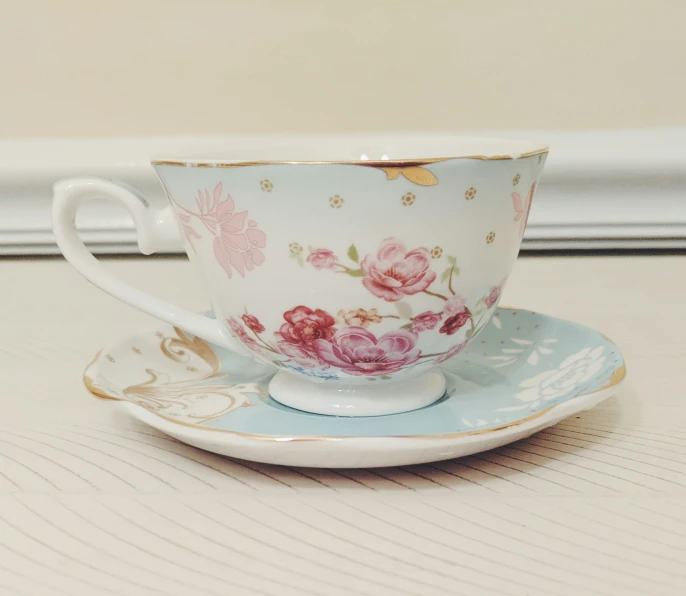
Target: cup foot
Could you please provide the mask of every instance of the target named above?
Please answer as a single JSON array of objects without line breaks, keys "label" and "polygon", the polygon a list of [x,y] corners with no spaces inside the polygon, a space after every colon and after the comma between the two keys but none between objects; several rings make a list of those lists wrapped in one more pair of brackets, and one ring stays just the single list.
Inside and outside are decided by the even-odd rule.
[{"label": "cup foot", "polygon": [[269,393],[272,398],[285,406],[312,413],[337,416],[377,416],[401,413],[425,407],[443,397],[446,389],[446,383],[442,372],[434,370],[420,377],[403,382],[376,384],[371,382],[367,385],[334,385],[327,383],[316,383],[302,376],[280,371],[273,377],[269,385]]}]

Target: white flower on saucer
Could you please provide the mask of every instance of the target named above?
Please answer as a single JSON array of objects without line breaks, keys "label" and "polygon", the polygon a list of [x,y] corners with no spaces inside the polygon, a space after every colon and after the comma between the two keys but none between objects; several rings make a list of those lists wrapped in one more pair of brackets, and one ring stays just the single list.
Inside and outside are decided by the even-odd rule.
[{"label": "white flower on saucer", "polygon": [[588,381],[600,372],[605,361],[604,346],[593,348],[585,348],[564,360],[557,369],[547,370],[520,382],[518,387],[523,389],[516,394],[516,398],[526,403],[521,405],[502,408],[498,411],[510,411],[537,407],[543,402],[551,400],[566,394],[571,390]]}]

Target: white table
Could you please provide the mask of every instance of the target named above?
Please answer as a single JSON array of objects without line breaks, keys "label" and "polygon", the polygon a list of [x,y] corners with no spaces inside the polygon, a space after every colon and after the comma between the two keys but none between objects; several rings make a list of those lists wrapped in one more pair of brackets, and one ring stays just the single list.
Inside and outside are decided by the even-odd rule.
[{"label": "white table", "polygon": [[[100,346],[155,322],[91,287],[62,260],[8,260],[0,262],[2,320],[0,340],[1,417],[0,422],[0,595],[279,595],[475,595],[686,594],[686,322],[684,311],[686,257],[618,257],[574,258],[520,258],[503,302],[563,317],[597,328],[618,343],[628,362],[628,379],[616,398],[522,442],[477,456],[413,468],[335,471],[285,468],[232,461],[178,443],[120,413],[115,406],[92,398],[82,386],[81,371]],[[185,259],[121,259],[108,261],[107,266],[140,287],[198,311],[206,307],[203,294]]]}]

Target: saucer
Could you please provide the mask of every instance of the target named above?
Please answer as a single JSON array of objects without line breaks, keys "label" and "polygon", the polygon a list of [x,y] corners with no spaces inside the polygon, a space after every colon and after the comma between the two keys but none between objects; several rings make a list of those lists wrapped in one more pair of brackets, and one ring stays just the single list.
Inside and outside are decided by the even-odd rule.
[{"label": "saucer", "polygon": [[602,334],[575,323],[524,310],[499,308],[479,337],[458,356],[441,364],[447,383],[446,396],[431,405],[415,411],[384,416],[351,418],[312,414],[286,407],[270,398],[266,389],[275,369],[219,348],[164,323],[148,332],[126,338],[96,355],[83,374],[87,389],[99,398],[114,400],[141,421],[190,445],[223,455],[265,463],[310,467],[355,468],[418,464],[469,455],[522,439],[567,417],[590,408],[614,394],[627,369],[617,346]]}]

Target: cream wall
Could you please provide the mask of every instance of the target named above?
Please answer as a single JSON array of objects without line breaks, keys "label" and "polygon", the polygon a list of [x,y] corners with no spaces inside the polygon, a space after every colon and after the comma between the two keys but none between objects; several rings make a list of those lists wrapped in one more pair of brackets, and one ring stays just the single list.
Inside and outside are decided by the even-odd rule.
[{"label": "cream wall", "polygon": [[93,136],[294,130],[526,128],[619,128],[686,125],[686,1],[540,0],[297,0],[237,2],[229,0],[0,0],[0,80],[0,133],[1,137]]}]

